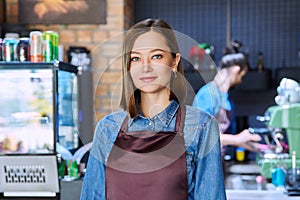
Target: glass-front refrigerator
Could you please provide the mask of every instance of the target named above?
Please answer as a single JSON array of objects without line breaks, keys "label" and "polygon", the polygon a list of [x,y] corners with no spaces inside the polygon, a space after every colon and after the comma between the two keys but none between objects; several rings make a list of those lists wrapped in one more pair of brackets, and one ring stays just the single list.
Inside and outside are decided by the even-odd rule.
[{"label": "glass-front refrigerator", "polygon": [[0,62],[0,130],[0,154],[43,154],[56,153],[57,145],[73,152],[92,139],[93,122],[92,117],[92,89],[91,73],[85,71],[76,66],[61,62],[40,63],[24,62]]},{"label": "glass-front refrigerator", "polygon": [[56,71],[52,64],[48,63],[31,64],[19,63],[0,63],[0,94],[1,98],[0,103],[0,154],[55,154],[55,149],[57,130],[56,126],[57,122],[57,111],[56,107],[57,97],[56,95],[57,91],[56,82],[57,80]]},{"label": "glass-front refrigerator", "polygon": [[77,149],[79,146],[79,131],[78,126],[79,128],[78,119],[78,87],[77,74],[68,72],[68,71],[59,70],[58,73],[58,139],[58,143],[69,150]]},{"label": "glass-front refrigerator", "polygon": [[22,195],[28,197],[47,197],[47,199],[58,199],[60,191],[59,184],[60,171],[59,170],[61,165],[64,170],[64,164],[60,165],[57,158],[59,154],[58,147],[68,150],[79,148],[79,137],[78,128],[79,124],[78,117],[79,106],[78,105],[79,99],[77,83],[79,68],[75,66],[60,62],[46,63],[16,62],[0,62],[0,167],[0,200],[3,197],[13,197]]}]

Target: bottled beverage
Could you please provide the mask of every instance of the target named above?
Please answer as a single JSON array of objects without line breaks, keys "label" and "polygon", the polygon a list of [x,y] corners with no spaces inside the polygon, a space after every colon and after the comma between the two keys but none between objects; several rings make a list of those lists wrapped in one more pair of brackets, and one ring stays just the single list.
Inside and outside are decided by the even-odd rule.
[{"label": "bottled beverage", "polygon": [[264,67],[263,57],[263,53],[261,52],[259,52],[258,55],[258,60],[257,65],[258,71],[263,71]]}]

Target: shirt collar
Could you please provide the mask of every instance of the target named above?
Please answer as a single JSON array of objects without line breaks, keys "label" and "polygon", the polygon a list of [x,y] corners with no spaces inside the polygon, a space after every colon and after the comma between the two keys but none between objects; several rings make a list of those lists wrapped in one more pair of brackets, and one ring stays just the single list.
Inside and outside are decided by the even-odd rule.
[{"label": "shirt collar", "polygon": [[[149,119],[151,120],[151,119],[155,120],[159,120],[167,127],[169,126],[172,120],[176,115],[179,104],[174,100],[172,100],[168,106],[160,113],[156,115]],[[130,127],[134,120],[135,120],[139,118],[148,119],[139,112],[139,113],[136,117],[132,118],[129,119],[128,124]]]}]

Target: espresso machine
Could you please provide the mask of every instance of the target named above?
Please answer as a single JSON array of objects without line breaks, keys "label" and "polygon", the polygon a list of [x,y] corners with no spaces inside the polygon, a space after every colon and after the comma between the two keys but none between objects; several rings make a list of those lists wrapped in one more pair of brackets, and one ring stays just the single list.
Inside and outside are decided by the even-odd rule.
[{"label": "espresso machine", "polygon": [[296,158],[300,160],[300,103],[295,103],[297,104],[293,104],[277,106],[270,107],[267,111],[267,113],[270,117],[269,121],[267,123],[268,127],[275,128],[279,128],[284,129],[287,135],[288,142],[289,146],[289,154],[291,159],[294,151],[296,151]]},{"label": "espresso machine", "polygon": [[[300,103],[291,103],[293,104],[288,104],[272,106],[267,109],[263,117],[266,125],[273,138],[274,142],[273,148],[268,150],[268,152],[264,152],[259,161],[259,163],[261,166],[261,174],[266,178],[271,178],[272,176],[271,172],[273,168],[277,166],[279,163],[284,166],[288,174],[286,177],[286,183],[289,184],[285,186],[289,194],[294,195],[300,195],[300,176],[298,172],[300,168]],[[283,138],[282,139],[283,135],[287,137],[288,147],[288,154],[283,152],[283,148],[280,142]],[[292,172],[295,172],[294,176],[289,174]],[[290,179],[293,179],[292,184]],[[284,132],[286,134],[281,134]]]}]

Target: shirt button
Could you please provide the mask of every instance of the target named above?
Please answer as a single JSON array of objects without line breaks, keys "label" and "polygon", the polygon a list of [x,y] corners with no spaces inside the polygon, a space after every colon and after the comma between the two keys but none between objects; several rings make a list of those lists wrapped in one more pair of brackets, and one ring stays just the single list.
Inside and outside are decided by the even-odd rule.
[{"label": "shirt button", "polygon": [[154,124],[151,122],[149,122],[149,126],[152,126]]}]

